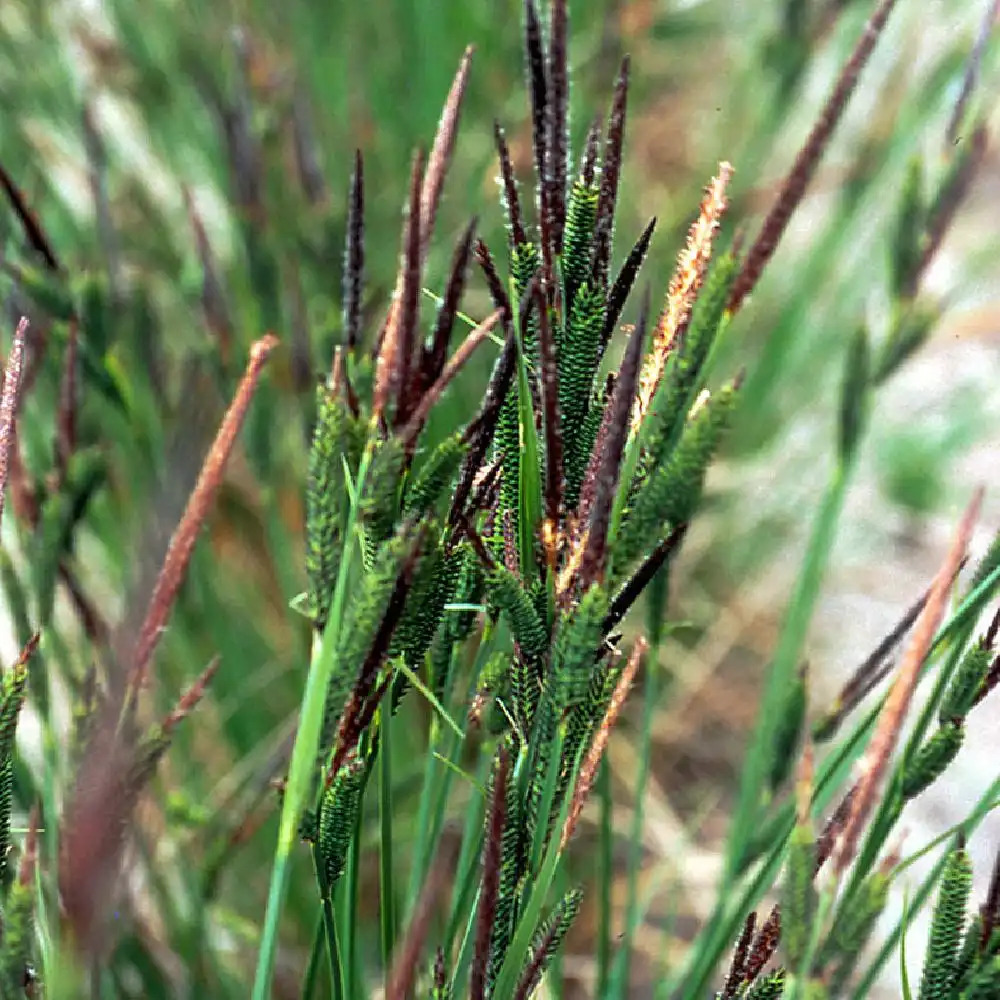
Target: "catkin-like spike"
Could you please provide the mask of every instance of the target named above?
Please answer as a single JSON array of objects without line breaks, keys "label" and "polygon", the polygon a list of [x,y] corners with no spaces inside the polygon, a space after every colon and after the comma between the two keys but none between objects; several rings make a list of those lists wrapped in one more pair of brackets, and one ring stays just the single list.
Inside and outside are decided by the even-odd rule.
[{"label": "catkin-like spike", "polygon": [[981,642],[977,642],[966,651],[942,700],[939,710],[939,721],[942,726],[954,721],[963,719],[972,708],[989,670],[993,655],[992,650]]},{"label": "catkin-like spike", "polygon": [[604,320],[604,296],[600,290],[585,284],[578,288],[572,310],[568,314],[566,326],[559,345],[559,371],[560,411],[562,415],[566,450],[566,474],[569,482],[575,481],[574,500],[590,453],[580,447],[581,424],[592,396],[594,377],[598,366],[601,331]]},{"label": "catkin-like spike", "polygon": [[654,470],[638,494],[618,536],[613,553],[613,571],[618,578],[646,548],[653,537],[660,538],[667,528],[689,521],[698,504],[705,472],[734,406],[736,389],[730,384],[719,391],[685,426],[676,449],[665,464]]},{"label": "catkin-like spike", "polygon": [[568,23],[567,0],[551,0],[550,9],[546,115],[546,171],[543,183],[547,188],[545,203],[548,214],[548,227],[551,244],[550,259],[556,260],[562,252],[566,209],[566,197],[569,145],[568,128],[569,93],[568,54]]},{"label": "catkin-like spike", "polygon": [[390,537],[395,527],[398,509],[398,496],[405,460],[405,448],[399,437],[391,437],[380,444],[374,454],[365,483],[360,507],[366,535],[366,555],[370,555],[376,547]]},{"label": "catkin-like spike", "polygon": [[452,1000],[452,993],[450,987],[445,960],[444,949],[438,946],[432,976],[432,986],[429,1000]]},{"label": "catkin-like spike", "polygon": [[587,281],[589,274],[599,191],[594,183],[587,184],[582,178],[578,178],[572,188],[567,212],[561,266],[563,277],[563,300],[566,315],[571,315],[578,292]]},{"label": "catkin-like spike", "polygon": [[527,242],[521,209],[517,183],[514,173],[504,131],[498,122],[494,122],[494,133],[497,146],[500,169],[500,181],[502,188],[502,199],[506,215],[509,245],[512,252],[519,246]]},{"label": "catkin-like spike", "polygon": [[355,757],[344,765],[324,791],[320,809],[316,846],[318,853],[323,890],[327,899],[346,865],[347,853],[355,827],[355,822],[364,782],[365,768],[363,761]]},{"label": "catkin-like spike", "polygon": [[745,992],[745,1000],[780,1000],[784,992],[786,974],[783,969],[779,969],[759,979]]},{"label": "catkin-like spike", "polygon": [[603,621],[607,612],[608,598],[606,589],[593,584],[561,621],[556,634],[553,651],[550,682],[553,699],[560,712],[580,704],[586,699],[593,675],[595,658],[603,635]]},{"label": "catkin-like spike", "polygon": [[743,982],[744,971],[751,946],[756,923],[756,913],[751,911],[744,922],[743,928],[737,940],[723,989],[718,996],[718,1000],[730,1000],[737,995],[739,988]]},{"label": "catkin-like spike", "polygon": [[630,65],[629,56],[625,56],[621,63],[609,114],[602,166],[600,190],[595,229],[592,276],[597,287],[605,287],[610,261],[626,124]]},{"label": "catkin-like spike", "polygon": [[1000,957],[993,957],[982,965],[972,977],[966,991],[963,995],[963,1000],[994,1000],[1000,993]]},{"label": "catkin-like spike", "polygon": [[962,745],[964,737],[964,728],[961,721],[951,721],[944,723],[907,763],[902,777],[902,794],[905,801],[916,797],[929,787],[944,772],[954,759]]},{"label": "catkin-like spike", "polygon": [[831,992],[836,996],[855,968],[862,950],[870,938],[876,923],[887,902],[890,883],[889,876],[882,871],[876,871],[862,882],[857,891],[843,901],[834,919],[833,925],[820,954],[819,966],[831,966],[830,983]]},{"label": "catkin-like spike", "polygon": [[348,415],[339,391],[329,386],[319,386],[317,393],[317,416],[309,458],[306,494],[306,570],[309,582],[309,610],[316,629],[321,632],[326,623],[339,566],[343,540],[345,509],[344,503],[345,493],[343,458],[347,449]]},{"label": "catkin-like spike", "polygon": [[[408,666],[415,671],[419,669],[442,620],[445,604],[451,596],[455,578],[448,564],[448,558],[441,544],[434,544],[424,555],[417,566],[404,612],[393,638],[390,648],[390,655],[402,654]],[[440,530],[436,522],[428,529],[428,535],[432,537]]]},{"label": "catkin-like spike", "polygon": [[459,432],[441,441],[423,464],[408,489],[403,509],[405,517],[420,516],[432,509],[454,480],[468,447]]},{"label": "catkin-like spike", "polygon": [[951,997],[956,968],[955,964],[966,919],[966,909],[972,884],[971,862],[964,848],[959,847],[950,854],[941,877],[939,894],[933,917],[919,993],[919,1000],[947,1000]]},{"label": "catkin-like spike", "polygon": [[541,620],[536,612],[529,596],[520,584],[516,576],[505,567],[497,565],[486,578],[486,591],[492,603],[507,615],[513,635],[525,656],[532,662],[541,661],[548,645],[548,638]]},{"label": "catkin-like spike", "polygon": [[528,1000],[532,995],[547,967],[563,942],[580,909],[583,893],[581,889],[575,888],[566,893],[556,905],[547,919],[540,925],[533,938],[530,956],[521,973],[513,1000]]}]

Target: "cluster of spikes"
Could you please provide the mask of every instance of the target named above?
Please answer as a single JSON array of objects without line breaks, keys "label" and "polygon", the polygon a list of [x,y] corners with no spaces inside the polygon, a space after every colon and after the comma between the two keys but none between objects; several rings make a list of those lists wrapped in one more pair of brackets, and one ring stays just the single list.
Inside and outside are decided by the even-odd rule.
[{"label": "cluster of spikes", "polygon": [[[500,124],[495,132],[507,236],[507,274],[470,222],[455,247],[447,281],[426,334],[420,316],[424,264],[469,68],[467,51],[449,95],[431,154],[414,158],[396,291],[370,357],[361,351],[360,325],[364,262],[363,169],[359,153],[350,187],[343,295],[343,340],[319,391],[307,493],[307,565],[310,587],[302,602],[321,642],[334,621],[336,640],[318,751],[319,778],[300,830],[316,849],[323,895],[341,874],[364,783],[378,749],[380,713],[392,711],[407,688],[417,682],[447,705],[464,683],[467,713],[497,736],[475,959],[472,964],[473,996],[530,996],[580,905],[574,888],[538,924],[524,930],[530,881],[549,850],[564,850],[641,657],[641,643],[628,658],[620,652],[617,625],[674,554],[699,503],[705,471],[734,407],[735,382],[711,394],[703,386],[737,273],[734,254],[713,255],[732,169],[725,163],[707,189],[661,311],[654,315],[646,292],[616,368],[605,362],[651,240],[655,219],[641,232],[617,273],[612,273],[612,247],[627,115],[629,62],[622,62],[605,127],[592,126],[575,168],[568,145],[567,4],[554,0],[546,29],[530,0],[525,5],[525,45],[534,157],[534,198],[522,195]],[[425,454],[418,446],[427,415],[453,377],[495,328],[503,340],[481,407],[472,421]],[[448,359],[447,350],[473,258],[484,277],[495,309]],[[506,629],[511,641],[470,678],[457,677],[463,645],[478,627]],[[364,572],[347,597],[346,552],[360,533]],[[513,969],[506,960],[519,930],[534,942],[527,962]]]}]

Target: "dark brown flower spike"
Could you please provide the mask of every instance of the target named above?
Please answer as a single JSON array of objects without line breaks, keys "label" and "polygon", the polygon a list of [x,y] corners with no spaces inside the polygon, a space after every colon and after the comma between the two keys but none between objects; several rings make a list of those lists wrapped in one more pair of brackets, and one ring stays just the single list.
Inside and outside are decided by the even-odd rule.
[{"label": "dark brown flower spike", "polygon": [[0,524],[2,519],[9,470],[11,466],[11,456],[15,442],[15,424],[24,358],[24,349],[28,323],[27,318],[22,318],[15,330],[11,351],[6,363],[2,391],[0,395]]},{"label": "dark brown flower spike", "polygon": [[505,324],[513,317],[512,308],[506,289],[500,276],[491,252],[485,242],[481,239],[476,239],[474,246],[474,252],[476,260],[486,280],[494,305],[503,310]]},{"label": "dark brown flower spike", "polygon": [[556,551],[562,507],[563,472],[563,449],[562,426],[558,400],[559,387],[556,348],[549,312],[540,288],[536,283],[536,296],[539,319],[539,339],[545,438],[545,517],[542,530],[542,541],[550,571],[554,573],[556,566]]},{"label": "dark brown flower spike", "polygon": [[534,0],[525,0],[525,46],[531,107],[533,148],[537,181],[539,225],[541,240],[543,283],[547,299],[553,287],[554,265],[552,231],[553,218],[549,205],[550,186],[546,182],[548,163],[547,143],[548,135],[548,106],[550,98],[541,25]]},{"label": "dark brown flower spike", "polygon": [[586,544],[579,571],[579,582],[583,588],[602,577],[604,569],[608,528],[629,426],[628,416],[635,399],[641,360],[645,344],[650,304],[650,295],[647,287],[643,297],[638,321],[625,351],[610,404],[606,409],[602,423],[606,426],[603,449],[598,461],[592,464],[595,469],[593,499],[586,513],[588,518]]},{"label": "dark brown flower spike", "polygon": [[361,320],[361,304],[364,276],[365,251],[364,238],[364,179],[363,158],[360,150],[356,150],[354,168],[351,178],[347,222],[347,230],[342,288],[343,310],[343,343],[350,352],[357,347],[360,336]]},{"label": "dark brown flower spike", "polygon": [[552,0],[550,13],[546,118],[547,129],[546,144],[547,168],[543,182],[547,189],[545,203],[549,218],[548,229],[551,242],[550,254],[553,260],[561,256],[566,207],[568,145],[568,113],[569,91],[568,62],[568,23],[567,0]]},{"label": "dark brown flower spike", "polygon": [[775,905],[755,938],[750,954],[744,969],[744,981],[751,982],[757,977],[774,955],[780,942],[781,932],[781,913],[779,905]]},{"label": "dark brown flower spike", "polygon": [[449,275],[429,343],[424,345],[420,367],[421,380],[418,395],[439,377],[446,361],[448,344],[465,285],[471,248],[478,220],[474,217],[469,223],[456,245],[453,253]]},{"label": "dark brown flower spike", "polygon": [[397,400],[393,423],[400,427],[409,416],[415,401],[415,379],[418,373],[418,348],[417,329],[422,281],[421,230],[420,204],[423,155],[419,150],[414,157],[409,206],[405,218],[401,270],[402,283],[399,291],[398,308],[394,314],[398,319],[396,360],[392,367],[392,386],[391,397]]},{"label": "dark brown flower spike", "polygon": [[593,278],[599,283],[605,282],[610,261],[626,124],[630,63],[627,55],[622,61],[616,83],[608,121],[595,226],[594,253],[592,268]]},{"label": "dark brown flower spike", "polygon": [[578,171],[583,183],[588,186],[592,184],[594,180],[601,135],[599,118],[595,116],[588,131]]},{"label": "dark brown flower spike", "polygon": [[980,910],[981,923],[980,944],[980,951],[985,950],[993,934],[994,929],[1000,924],[1000,847],[995,854],[993,870],[986,899]]},{"label": "dark brown flower spike", "polygon": [[231,453],[257,387],[264,364],[278,343],[276,336],[268,335],[252,344],[248,365],[206,457],[183,514],[171,539],[142,623],[133,653],[129,686],[134,693],[145,682],[151,657],[169,617],[175,599],[186,574],[197,537],[207,518],[210,507],[221,484],[226,463]]},{"label": "dark brown flower spike", "polygon": [[506,795],[510,764],[510,753],[504,743],[498,749],[492,782],[492,791],[482,858],[482,880],[475,929],[475,944],[470,977],[470,1000],[485,1000],[490,947],[494,924],[500,880],[503,836],[506,819]]},{"label": "dark brown flower spike", "polygon": [[62,271],[61,265],[53,250],[51,243],[34,214],[28,206],[27,202],[9,174],[4,167],[0,164],[0,183],[23,230],[31,246],[42,258],[49,269],[53,271]]},{"label": "dark brown flower spike", "polygon": [[730,313],[737,312],[746,296],[752,291],[773,254],[793,213],[802,200],[825,150],[895,5],[897,0],[879,0],[878,6],[867,23],[851,55],[842,70],[819,118],[786,177],[756,240],[751,247],[731,291],[728,307]]},{"label": "dark brown flower spike", "polygon": [[730,1000],[737,995],[738,988],[744,981],[744,972],[748,959],[756,924],[756,913],[751,911],[747,917],[736,945],[729,969],[721,995],[722,1000]]},{"label": "dark brown flower spike", "polygon": [[504,131],[498,122],[494,122],[494,127],[500,170],[500,176],[510,235],[511,250],[513,250],[527,243],[517,184]]},{"label": "dark brown flower spike", "polygon": [[625,304],[631,292],[636,278],[648,251],[657,220],[654,216],[647,224],[639,238],[633,246],[621,269],[615,279],[609,292],[607,312],[601,340],[601,351],[602,355],[618,323]]}]

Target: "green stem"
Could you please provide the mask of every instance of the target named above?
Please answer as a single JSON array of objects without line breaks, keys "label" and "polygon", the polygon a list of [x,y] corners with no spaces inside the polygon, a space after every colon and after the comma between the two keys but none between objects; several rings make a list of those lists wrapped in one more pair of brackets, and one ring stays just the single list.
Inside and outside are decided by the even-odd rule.
[{"label": "green stem", "polygon": [[320,957],[323,950],[324,938],[324,917],[322,912],[317,920],[316,928],[301,992],[301,1000],[312,1000],[315,993],[320,964]]},{"label": "green stem", "polygon": [[379,794],[380,843],[379,858],[380,882],[380,924],[383,967],[388,975],[395,939],[392,824],[393,806],[392,798],[391,721],[391,691],[380,711]]}]

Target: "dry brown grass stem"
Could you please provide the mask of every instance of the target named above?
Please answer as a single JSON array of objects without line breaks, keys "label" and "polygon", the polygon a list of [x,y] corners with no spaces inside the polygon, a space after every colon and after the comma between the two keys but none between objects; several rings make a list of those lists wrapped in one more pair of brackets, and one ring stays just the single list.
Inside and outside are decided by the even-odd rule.
[{"label": "dry brown grass stem", "polygon": [[139,633],[132,660],[130,684],[134,691],[145,681],[150,660],[171,612],[172,607],[185,576],[196,541],[222,480],[225,467],[245,418],[259,381],[262,369],[270,354],[280,341],[273,335],[267,335],[252,344],[248,365],[206,457],[194,488],[179,522],[172,536]]},{"label": "dry brown grass stem", "polygon": [[871,741],[860,763],[858,787],[853,799],[848,817],[835,848],[835,873],[839,877],[852,862],[861,832],[876,801],[879,787],[897,740],[920,675],[921,669],[946,609],[948,598],[957,569],[965,554],[981,505],[983,492],[980,487],[975,493],[963,516],[946,557],[936,577],[925,605],[915,625],[913,635],[888,694]]},{"label": "dry brown grass stem", "polygon": [[565,850],[571,839],[608,744],[613,727],[623,707],[642,660],[648,648],[646,638],[640,637],[635,643],[627,663],[614,689],[607,709],[583,762],[560,840],[560,853]]}]

